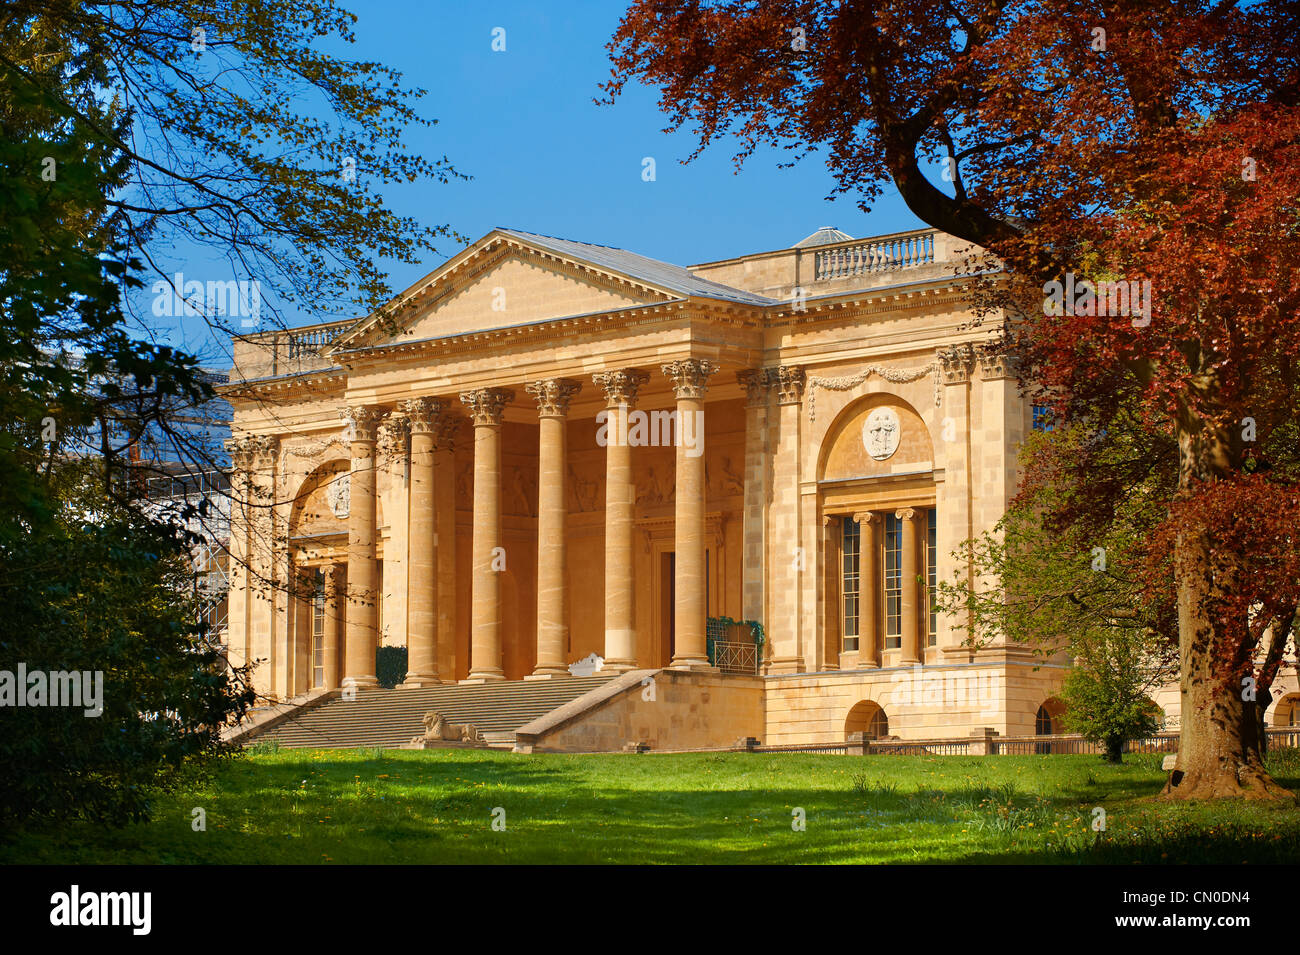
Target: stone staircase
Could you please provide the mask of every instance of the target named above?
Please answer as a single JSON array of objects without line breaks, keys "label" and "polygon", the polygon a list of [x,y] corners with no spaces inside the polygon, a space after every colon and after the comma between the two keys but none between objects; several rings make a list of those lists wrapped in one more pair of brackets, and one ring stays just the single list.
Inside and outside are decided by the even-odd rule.
[{"label": "stone staircase", "polygon": [[297,713],[263,731],[253,731],[243,738],[248,743],[276,740],[280,746],[292,748],[349,748],[370,746],[399,747],[423,733],[423,716],[430,711],[436,711],[452,724],[473,723],[490,746],[508,748],[514,745],[515,730],[607,683],[616,675],[612,674],[533,681],[512,681],[470,685],[450,685],[421,689],[359,689],[354,700],[336,698]]}]

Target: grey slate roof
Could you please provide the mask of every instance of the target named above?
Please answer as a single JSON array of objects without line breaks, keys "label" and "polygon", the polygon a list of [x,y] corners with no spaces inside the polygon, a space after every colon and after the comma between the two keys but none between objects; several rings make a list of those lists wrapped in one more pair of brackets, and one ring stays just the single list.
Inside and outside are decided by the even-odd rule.
[{"label": "grey slate roof", "polygon": [[854,238],[832,226],[822,226],[812,234],[795,244],[794,248],[805,248],[829,244],[853,241]]},{"label": "grey slate roof", "polygon": [[500,232],[548,249],[562,255],[585,260],[612,271],[685,296],[699,296],[752,305],[767,305],[775,303],[775,299],[700,278],[683,267],[655,260],[626,250],[536,234],[500,227]]}]

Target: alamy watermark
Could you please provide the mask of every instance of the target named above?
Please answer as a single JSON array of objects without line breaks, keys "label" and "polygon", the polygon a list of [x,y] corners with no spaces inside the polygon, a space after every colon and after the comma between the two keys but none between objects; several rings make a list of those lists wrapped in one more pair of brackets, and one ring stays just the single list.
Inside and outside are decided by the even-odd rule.
[{"label": "alamy watermark", "polygon": [[28,670],[25,663],[19,663],[16,671],[0,670],[0,707],[83,707],[85,717],[100,717],[103,712],[103,671],[58,671]]},{"label": "alamy watermark", "polygon": [[989,669],[968,670],[962,669],[937,671],[917,664],[909,668],[900,670],[892,675],[889,702],[892,707],[925,707],[947,710],[957,709],[989,714],[998,712],[1003,686],[1000,675]]},{"label": "alamy watermark", "polygon": [[1044,314],[1050,316],[1102,316],[1131,317],[1133,327],[1145,327],[1151,324],[1152,308],[1152,284],[1149,279],[1126,281],[1104,281],[1078,280],[1073,272],[1067,272],[1064,282],[1054,280],[1043,284],[1043,293],[1047,297],[1044,303]]},{"label": "alamy watermark", "polygon": [[659,410],[648,412],[638,410],[629,412],[626,405],[619,405],[620,413],[615,420],[611,431],[609,409],[599,411],[595,419],[598,426],[596,440],[598,446],[658,447],[663,446],[683,446],[688,457],[698,457],[704,453],[704,413],[701,409],[683,416],[676,411]]},{"label": "alamy watermark", "polygon": [[234,280],[201,282],[197,280],[185,280],[183,274],[177,272],[170,283],[161,279],[154,282],[151,289],[154,294],[152,310],[156,317],[216,317],[239,318],[241,327],[248,328],[256,327],[260,323],[261,295],[260,282],[256,280]]}]

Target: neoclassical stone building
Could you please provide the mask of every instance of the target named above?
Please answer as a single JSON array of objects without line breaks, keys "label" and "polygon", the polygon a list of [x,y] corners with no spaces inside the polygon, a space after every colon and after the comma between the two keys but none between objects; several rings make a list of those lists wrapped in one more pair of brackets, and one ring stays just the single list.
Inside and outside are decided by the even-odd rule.
[{"label": "neoclassical stone building", "polygon": [[[932,229],[859,240],[825,227],[791,248],[683,268],[607,247],[498,228],[449,260],[401,295],[399,315],[269,333],[236,343],[232,381],[234,481],[229,651],[234,661],[258,660],[258,688],[281,700],[348,682],[374,684],[377,644],[409,647],[408,688],[453,682],[567,678],[569,664],[596,653],[608,671],[664,668],[713,674],[706,621],[725,617],[761,623],[763,641],[745,687],[758,687],[763,726],[736,717],[724,690],[701,691],[700,708],[715,706],[719,740],[749,733],[772,743],[841,739],[854,730],[912,738],[962,736],[981,726],[1016,736],[1055,728],[1062,663],[1042,663],[1011,647],[967,648],[957,622],[933,611],[930,595],[937,579],[955,577],[954,547],[995,524],[1017,486],[1017,447],[1035,419],[1004,359],[977,327],[960,268],[969,250]],[[749,627],[733,627],[713,652],[750,639]]]}]

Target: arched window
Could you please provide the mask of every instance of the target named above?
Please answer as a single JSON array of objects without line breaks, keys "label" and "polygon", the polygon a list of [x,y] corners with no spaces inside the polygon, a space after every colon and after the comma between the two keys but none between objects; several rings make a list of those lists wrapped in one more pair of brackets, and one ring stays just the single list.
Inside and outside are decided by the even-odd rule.
[{"label": "arched window", "polygon": [[1053,729],[1051,716],[1045,706],[1040,705],[1037,711],[1035,723],[1035,735],[1053,735]]},{"label": "arched window", "polygon": [[887,717],[883,709],[877,709],[875,713],[873,714],[866,732],[869,739],[880,739],[889,735],[889,726]]}]

